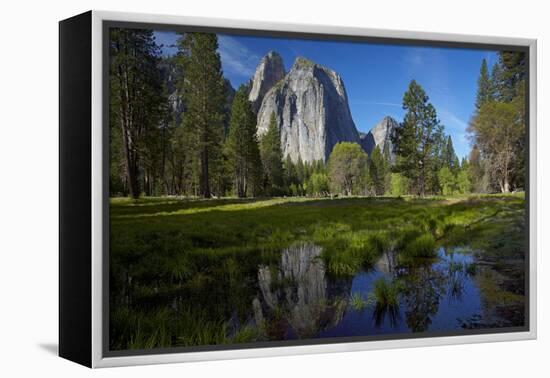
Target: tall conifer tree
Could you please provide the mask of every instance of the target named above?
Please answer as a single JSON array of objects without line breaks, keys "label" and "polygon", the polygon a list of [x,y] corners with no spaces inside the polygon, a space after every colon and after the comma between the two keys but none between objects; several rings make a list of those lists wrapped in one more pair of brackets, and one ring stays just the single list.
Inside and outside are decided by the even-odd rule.
[{"label": "tall conifer tree", "polygon": [[267,185],[271,193],[279,193],[282,191],[283,183],[283,155],[281,147],[280,135],[276,119],[275,113],[273,112],[270,117],[269,127],[267,131],[261,139],[260,150],[264,171],[267,178]]},{"label": "tall conifer tree", "polygon": [[210,33],[186,33],[178,42],[179,51],[185,75],[182,85],[184,102],[186,106],[186,110],[184,114],[184,125],[191,131],[190,135],[194,148],[199,180],[199,194],[206,198],[211,196],[212,179],[216,176],[212,170],[221,169],[221,146],[223,138],[223,130],[224,108],[226,100],[224,94],[224,83],[222,72],[220,56],[218,52],[218,42],[216,34]]},{"label": "tall conifer tree", "polygon": [[415,193],[423,197],[433,185],[433,181],[437,179],[437,167],[436,144],[442,134],[442,126],[437,118],[436,111],[422,87],[416,81],[412,80],[407,91],[404,95],[403,102],[403,107],[406,111],[403,123],[396,130],[394,137],[394,143],[398,157],[396,163],[395,170],[403,174],[410,182]]},{"label": "tall conifer tree", "polygon": [[385,194],[386,188],[386,163],[382,154],[379,146],[376,146],[371,154],[369,162],[369,173],[371,181],[374,191],[377,196]]},{"label": "tall conifer tree", "polygon": [[[158,126],[162,120],[167,100],[162,95],[162,83],[158,68],[160,49],[155,43],[153,31],[138,29],[111,29],[110,34],[110,53],[111,57],[110,72],[110,100],[111,110],[110,114],[111,130],[114,135],[113,140],[120,142],[124,164],[124,171],[129,192],[133,198],[137,198],[144,187],[150,192],[149,184],[151,177],[157,175],[150,172],[156,164],[158,155],[159,130]],[[120,128],[114,127],[117,123]],[[112,156],[121,156],[116,153]]]},{"label": "tall conifer tree", "polygon": [[493,99],[493,94],[491,78],[490,76],[486,59],[483,59],[481,65],[479,77],[477,83],[478,88],[477,90],[476,101],[475,106],[478,111],[482,104]]},{"label": "tall conifer tree", "polygon": [[256,132],[256,117],[248,100],[245,86],[241,86],[235,95],[232,105],[228,139],[226,143],[228,163],[234,179],[234,188],[238,197],[246,197],[249,192],[253,196],[258,195],[261,182],[261,163]]}]

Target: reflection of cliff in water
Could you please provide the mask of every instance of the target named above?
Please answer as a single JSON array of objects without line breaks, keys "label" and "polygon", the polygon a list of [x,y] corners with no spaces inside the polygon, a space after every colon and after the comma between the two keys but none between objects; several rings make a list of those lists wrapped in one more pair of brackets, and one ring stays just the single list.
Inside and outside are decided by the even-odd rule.
[{"label": "reflection of cliff in water", "polygon": [[397,251],[393,247],[389,249],[385,250],[378,260],[375,263],[375,268],[380,272],[388,276],[393,274],[396,269],[398,264],[397,261]]},{"label": "reflection of cliff in water", "polygon": [[320,331],[338,324],[342,318],[347,305],[347,296],[351,287],[351,280],[331,280],[327,279],[325,266],[321,258],[322,248],[313,244],[307,243],[295,245],[283,250],[279,266],[260,266],[258,273],[258,280],[261,293],[254,301],[253,305],[257,324],[263,324],[270,337],[274,338],[313,337]]}]

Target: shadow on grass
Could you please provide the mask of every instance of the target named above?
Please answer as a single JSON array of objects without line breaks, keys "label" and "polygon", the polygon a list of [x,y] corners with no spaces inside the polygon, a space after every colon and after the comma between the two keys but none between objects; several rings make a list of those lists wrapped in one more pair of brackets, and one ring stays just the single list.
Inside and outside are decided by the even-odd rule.
[{"label": "shadow on grass", "polygon": [[126,216],[150,214],[161,213],[171,213],[186,209],[205,209],[212,208],[224,205],[239,204],[247,204],[265,200],[265,198],[245,198],[241,199],[237,198],[209,199],[195,199],[164,197],[159,197],[155,198],[144,198],[136,200],[125,198],[117,198],[111,199],[110,208],[114,216]]}]

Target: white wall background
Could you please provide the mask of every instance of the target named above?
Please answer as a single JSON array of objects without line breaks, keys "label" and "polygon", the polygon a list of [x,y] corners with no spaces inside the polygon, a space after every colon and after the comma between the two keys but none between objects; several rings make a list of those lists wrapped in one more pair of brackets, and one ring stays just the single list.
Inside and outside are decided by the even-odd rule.
[{"label": "white wall background", "polygon": [[[0,222],[0,377],[29,376],[81,377],[94,375],[98,377],[133,376],[268,377],[403,376],[439,377],[490,376],[501,377],[542,376],[549,373],[549,326],[547,289],[550,285],[545,253],[550,241],[547,227],[548,203],[543,196],[548,187],[550,158],[548,121],[550,97],[549,48],[550,41],[549,12],[542,0],[489,1],[473,0],[448,1],[434,0],[388,0],[371,2],[354,0],[311,1],[287,0],[222,0],[218,1],[202,0],[46,1],[9,0],[2,2],[0,16]],[[92,371],[56,357],[57,323],[58,143],[57,123],[58,103],[58,21],[89,9],[132,11],[137,12],[338,25],[377,28],[538,38],[539,198],[539,297],[539,339],[534,341],[319,355],[110,369]]]}]

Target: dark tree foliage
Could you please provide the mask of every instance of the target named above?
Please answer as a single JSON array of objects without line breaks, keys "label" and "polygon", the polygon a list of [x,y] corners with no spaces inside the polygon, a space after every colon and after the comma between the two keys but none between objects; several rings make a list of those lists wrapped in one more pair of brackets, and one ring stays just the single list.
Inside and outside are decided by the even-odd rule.
[{"label": "dark tree foliage", "polygon": [[369,168],[370,182],[373,186],[374,192],[377,196],[384,195],[388,187],[386,187],[387,183],[387,171],[388,169],[387,162],[381,152],[379,146],[376,146],[371,154],[369,162]]},{"label": "dark tree foliage", "polygon": [[157,67],[161,50],[156,46],[152,30],[130,29],[114,29],[110,30],[110,91],[111,155],[115,163],[118,157],[123,160],[123,164],[116,163],[112,173],[117,174],[124,173],[124,179],[113,178],[114,185],[126,187],[133,198],[138,198],[143,188],[148,195],[152,194],[161,170],[158,159],[161,142],[160,125],[166,110],[166,100],[163,95],[161,75]]},{"label": "dark tree foliage", "polygon": [[227,159],[233,178],[235,192],[238,197],[246,197],[248,192],[253,196],[257,195],[260,190],[262,166],[256,132],[256,117],[248,100],[245,87],[241,86],[237,92],[233,101],[229,130],[229,135],[226,143]]},{"label": "dark tree foliage", "polygon": [[408,179],[412,186],[411,191],[423,197],[428,191],[432,191],[433,183],[437,175],[437,143],[443,132],[443,128],[437,117],[436,111],[422,87],[416,81],[412,79],[403,99],[403,107],[406,111],[404,120],[396,130],[393,141],[396,149],[397,159],[395,171],[400,173]]},{"label": "dark tree foliage", "polygon": [[478,86],[475,105],[478,110],[481,106],[485,102],[493,100],[494,93],[486,59],[483,59],[481,65],[480,72],[477,84]]},{"label": "dark tree foliage", "polygon": [[526,54],[522,52],[503,51],[499,53],[499,65],[501,68],[500,76],[498,79],[500,86],[499,100],[506,102],[512,102],[518,95],[522,86],[523,88],[526,74]]},{"label": "dark tree foliage", "polygon": [[268,130],[262,137],[260,145],[260,150],[263,167],[266,180],[265,185],[267,192],[272,194],[283,194],[283,178],[284,174],[283,169],[283,153],[281,147],[281,143],[279,129],[276,120],[275,113],[271,113]]},{"label": "dark tree foliage", "polygon": [[[218,42],[216,34],[210,33],[186,33],[178,41],[180,61],[185,73],[185,80],[181,83],[184,103],[186,107],[183,119],[184,125],[189,131],[189,135],[198,173],[199,189],[199,194],[206,198],[211,197],[213,188],[219,189],[219,170],[222,166],[221,146],[223,141],[224,131],[223,125],[224,119],[224,109],[226,105],[225,90],[225,84],[222,73],[220,56],[218,52]],[[224,194],[217,192],[218,196]]]},{"label": "dark tree foliage", "polygon": [[[526,58],[524,53],[503,51],[498,53],[498,61],[493,68],[491,77],[492,97],[480,104],[470,123],[468,130],[475,147],[472,151],[471,158],[470,178],[474,184],[481,183],[487,191],[497,191],[506,192],[523,187],[525,180],[525,92]],[[478,96],[484,88],[478,87]]]},{"label": "dark tree foliage", "polygon": [[445,143],[442,156],[443,158],[443,166],[448,167],[451,171],[456,172],[460,167],[459,160],[455,152],[453,145],[451,136],[450,135],[445,139]]}]

